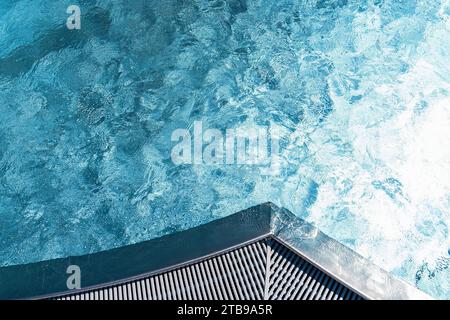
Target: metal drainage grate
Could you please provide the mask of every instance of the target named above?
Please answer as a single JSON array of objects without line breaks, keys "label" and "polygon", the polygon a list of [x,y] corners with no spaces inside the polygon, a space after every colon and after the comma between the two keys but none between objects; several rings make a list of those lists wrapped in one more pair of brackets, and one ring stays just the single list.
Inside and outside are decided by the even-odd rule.
[{"label": "metal drainage grate", "polygon": [[131,281],[82,292],[55,297],[64,300],[172,300],[181,299],[194,300],[215,299],[225,300],[230,299],[265,300],[283,299],[306,300],[362,300],[362,297],[344,285],[320,270],[290,249],[271,237],[267,238],[210,258],[165,272]]}]

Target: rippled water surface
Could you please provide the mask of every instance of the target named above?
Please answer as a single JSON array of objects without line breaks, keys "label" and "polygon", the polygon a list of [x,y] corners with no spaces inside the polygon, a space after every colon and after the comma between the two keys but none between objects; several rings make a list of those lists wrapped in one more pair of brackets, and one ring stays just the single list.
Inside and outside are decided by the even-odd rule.
[{"label": "rippled water surface", "polygon": [[[66,9],[73,1],[21,0],[1,0],[0,13],[0,265],[10,265],[93,252],[145,240],[210,221],[267,200],[287,208],[392,273],[436,297],[450,298],[450,147],[450,0],[311,0],[247,1],[243,0],[77,1],[81,8],[81,30],[66,30]],[[198,119],[206,127],[225,129],[244,125],[249,127],[279,125],[286,131],[281,144],[281,175],[263,176],[255,166],[229,165],[174,165],[170,157],[172,132],[178,128],[188,128]]]}]

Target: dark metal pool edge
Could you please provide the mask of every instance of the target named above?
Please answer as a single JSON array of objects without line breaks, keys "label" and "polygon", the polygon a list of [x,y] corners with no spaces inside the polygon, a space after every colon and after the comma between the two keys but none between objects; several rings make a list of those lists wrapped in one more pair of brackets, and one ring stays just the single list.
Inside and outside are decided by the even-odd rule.
[{"label": "dark metal pool edge", "polygon": [[[281,209],[270,203],[265,203],[194,228],[140,243],[88,255],[45,261],[37,263],[0,268],[0,299],[32,299],[54,297],[63,294],[79,292],[125,282],[169,270],[227,252],[245,244],[253,242],[269,236],[282,243],[320,269],[368,299],[431,299],[426,294],[392,276],[351,250],[326,235],[285,209]],[[68,291],[66,284],[68,275],[66,271],[69,265],[76,265],[80,267],[82,289]]]},{"label": "dark metal pool edge", "polygon": [[81,290],[99,287],[107,284],[120,282],[157,272],[193,261],[200,258],[213,255],[221,251],[238,246],[243,243],[257,239],[270,233],[271,206],[263,204],[239,212],[230,216],[207,223],[190,229],[147,241],[101,252],[80,256],[75,256],[28,264],[4,267],[0,268],[0,299],[21,299],[50,297],[68,291],[66,283],[68,277],[67,268],[72,265],[78,266],[81,271]]}]

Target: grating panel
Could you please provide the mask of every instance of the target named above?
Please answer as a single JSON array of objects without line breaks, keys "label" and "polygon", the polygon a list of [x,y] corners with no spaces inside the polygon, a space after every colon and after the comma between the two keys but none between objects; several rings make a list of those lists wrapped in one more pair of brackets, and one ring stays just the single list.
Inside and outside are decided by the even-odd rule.
[{"label": "grating panel", "polygon": [[263,299],[270,300],[282,299],[301,300],[359,300],[363,298],[322,271],[273,238],[267,238],[210,258],[162,273],[119,284],[57,297],[55,299],[68,300],[212,300],[259,300]]},{"label": "grating panel", "polygon": [[268,288],[266,299],[275,300],[353,300],[358,300],[362,299],[359,295],[311,264],[291,250],[277,241],[270,238],[270,244],[267,252],[269,261],[268,266],[268,280],[266,284]]}]

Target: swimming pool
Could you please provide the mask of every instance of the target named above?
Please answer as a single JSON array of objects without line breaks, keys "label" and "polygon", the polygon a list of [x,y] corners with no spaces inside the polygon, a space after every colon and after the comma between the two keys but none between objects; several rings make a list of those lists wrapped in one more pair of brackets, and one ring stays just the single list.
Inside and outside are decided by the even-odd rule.
[{"label": "swimming pool", "polygon": [[[0,8],[0,172],[0,265],[13,265],[66,256],[85,254],[150,239],[204,223],[269,200],[316,224],[320,229],[397,276],[438,298],[450,298],[449,270],[450,178],[450,101],[450,1],[347,0],[269,1],[81,1],[81,30],[68,30],[66,25],[68,1],[5,1]],[[175,164],[171,155],[174,146],[173,133],[179,129],[193,131],[195,122],[224,133],[231,128],[266,128],[277,125],[283,129],[279,143],[280,171],[272,175],[262,175],[259,166],[236,163]]]}]

